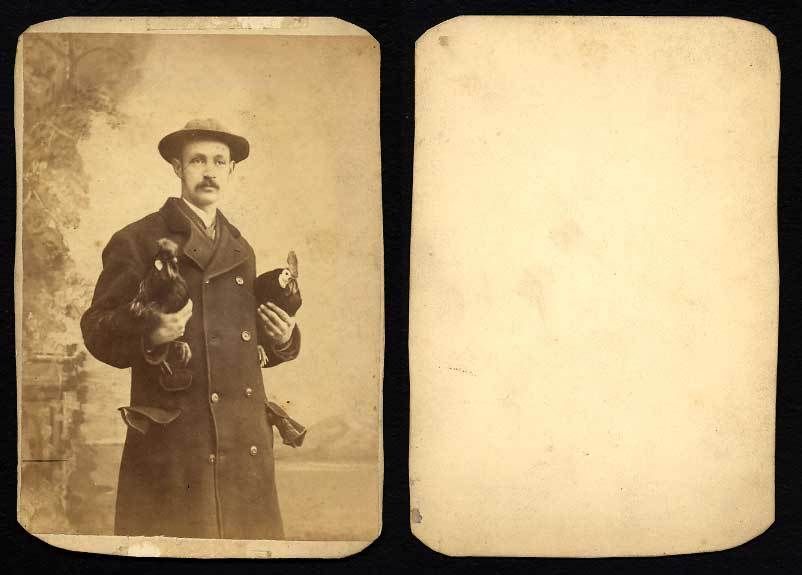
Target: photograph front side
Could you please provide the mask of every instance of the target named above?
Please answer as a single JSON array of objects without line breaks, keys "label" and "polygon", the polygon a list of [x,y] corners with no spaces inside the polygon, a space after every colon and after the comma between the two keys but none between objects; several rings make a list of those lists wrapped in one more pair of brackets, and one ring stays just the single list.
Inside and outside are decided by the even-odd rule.
[{"label": "photograph front side", "polygon": [[19,519],[30,533],[46,533],[254,540],[370,541],[379,534],[381,497],[380,392],[383,345],[381,216],[378,126],[378,50],[370,36],[192,35],[27,33],[23,38],[23,88],[21,225],[20,446]]}]

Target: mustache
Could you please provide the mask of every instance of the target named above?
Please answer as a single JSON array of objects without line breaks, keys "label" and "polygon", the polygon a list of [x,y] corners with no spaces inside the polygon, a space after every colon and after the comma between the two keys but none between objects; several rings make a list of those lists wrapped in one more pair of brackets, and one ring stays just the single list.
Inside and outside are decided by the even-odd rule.
[{"label": "mustache", "polygon": [[209,187],[219,190],[219,186],[215,181],[211,180],[206,180],[205,178],[205,180],[196,185],[195,189],[198,190],[202,188]]}]

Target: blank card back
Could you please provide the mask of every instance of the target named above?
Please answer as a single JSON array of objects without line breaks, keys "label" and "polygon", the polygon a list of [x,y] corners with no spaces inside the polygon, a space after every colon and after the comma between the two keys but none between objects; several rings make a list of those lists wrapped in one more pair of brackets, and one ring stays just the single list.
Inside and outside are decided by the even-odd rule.
[{"label": "blank card back", "polygon": [[774,520],[774,423],[779,281],[776,218],[776,189],[780,74],[775,36],[757,24],[725,18],[462,17],[425,32],[416,45],[416,121],[410,311],[411,416],[410,477],[412,532],[431,548],[450,555],[571,556],[657,555],[729,549],[762,533]]}]

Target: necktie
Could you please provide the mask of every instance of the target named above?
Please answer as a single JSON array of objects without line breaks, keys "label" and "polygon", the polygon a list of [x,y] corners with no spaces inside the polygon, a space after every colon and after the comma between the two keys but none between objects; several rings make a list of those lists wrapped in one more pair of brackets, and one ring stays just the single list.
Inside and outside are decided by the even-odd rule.
[{"label": "necktie", "polygon": [[207,227],[201,221],[201,224],[208,238],[212,241],[214,241],[216,232],[216,219]]}]

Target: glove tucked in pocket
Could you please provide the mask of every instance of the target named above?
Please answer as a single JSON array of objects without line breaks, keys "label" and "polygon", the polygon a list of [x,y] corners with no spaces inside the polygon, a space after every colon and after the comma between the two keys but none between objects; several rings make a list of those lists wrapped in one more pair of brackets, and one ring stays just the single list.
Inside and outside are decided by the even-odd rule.
[{"label": "glove tucked in pocket", "polygon": [[303,425],[293,419],[279,406],[272,402],[266,402],[266,408],[268,420],[272,425],[276,427],[282,438],[284,444],[296,448],[301,446],[305,437],[307,430]]}]

